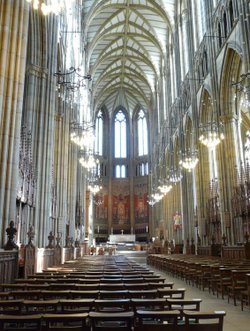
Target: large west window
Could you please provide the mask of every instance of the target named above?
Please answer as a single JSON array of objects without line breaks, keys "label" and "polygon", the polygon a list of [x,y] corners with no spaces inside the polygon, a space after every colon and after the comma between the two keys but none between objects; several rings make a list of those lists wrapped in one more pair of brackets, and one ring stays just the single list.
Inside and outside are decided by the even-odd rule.
[{"label": "large west window", "polygon": [[114,123],[114,154],[115,158],[126,158],[127,156],[127,124],[126,117],[123,111],[119,110],[116,114],[115,116]]},{"label": "large west window", "polygon": [[140,110],[138,114],[137,122],[138,136],[138,156],[141,156],[148,155],[148,131],[147,122],[145,114],[143,110]]}]

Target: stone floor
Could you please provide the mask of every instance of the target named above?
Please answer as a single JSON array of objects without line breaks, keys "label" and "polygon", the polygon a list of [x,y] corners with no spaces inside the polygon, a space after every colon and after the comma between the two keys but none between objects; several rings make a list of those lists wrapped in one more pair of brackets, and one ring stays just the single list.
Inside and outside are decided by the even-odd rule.
[{"label": "stone floor", "polygon": [[[198,289],[195,287],[186,284],[186,282],[181,280],[177,278],[174,278],[169,275],[165,273],[160,272],[154,268],[154,270],[158,273],[165,277],[167,281],[174,281],[174,288],[186,288],[185,298],[202,298],[201,310],[208,311],[226,311],[226,316],[224,320],[224,326],[223,331],[250,331],[250,309],[244,306],[244,311],[241,311],[240,303],[237,303],[237,306],[234,306],[232,302],[228,303],[226,298],[223,300],[208,292],[208,290],[203,291]],[[135,261],[144,265],[146,264],[146,255],[141,254],[131,254],[130,253],[128,257]]]}]

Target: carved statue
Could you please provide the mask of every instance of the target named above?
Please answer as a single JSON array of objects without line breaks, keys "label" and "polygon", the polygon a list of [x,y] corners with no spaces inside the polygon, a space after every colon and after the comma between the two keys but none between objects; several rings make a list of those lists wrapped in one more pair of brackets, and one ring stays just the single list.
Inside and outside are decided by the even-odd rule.
[{"label": "carved statue", "polygon": [[53,242],[54,240],[54,236],[51,230],[48,237],[49,242],[48,246],[45,247],[48,248],[54,248],[54,242]]},{"label": "carved statue", "polygon": [[28,245],[33,246],[34,246],[33,241],[35,235],[34,226],[32,225],[29,226],[29,231],[27,232],[28,238]]},{"label": "carved statue", "polygon": [[19,248],[16,243],[15,244],[14,238],[17,232],[17,231],[14,227],[14,220],[10,221],[9,227],[6,229],[7,237],[8,235],[8,240],[5,246],[4,245],[4,250],[10,250],[17,249]]}]

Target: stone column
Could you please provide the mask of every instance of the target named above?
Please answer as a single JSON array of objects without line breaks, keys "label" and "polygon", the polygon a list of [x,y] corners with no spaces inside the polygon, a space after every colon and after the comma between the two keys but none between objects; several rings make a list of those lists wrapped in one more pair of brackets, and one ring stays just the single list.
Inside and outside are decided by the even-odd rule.
[{"label": "stone column", "polygon": [[25,0],[15,1],[17,0],[0,0],[0,142],[0,173],[2,174],[0,177],[0,227],[1,231],[0,246],[3,245],[5,238],[5,232],[4,230],[11,219],[15,219],[16,215],[16,195],[18,167],[18,148],[20,141],[21,115],[22,111],[26,55],[28,30],[28,7]]}]

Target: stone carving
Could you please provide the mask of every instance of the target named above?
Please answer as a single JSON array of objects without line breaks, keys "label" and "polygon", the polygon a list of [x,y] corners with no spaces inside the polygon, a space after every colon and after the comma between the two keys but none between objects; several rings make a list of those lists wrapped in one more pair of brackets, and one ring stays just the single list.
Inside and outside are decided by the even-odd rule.
[{"label": "stone carving", "polygon": [[9,227],[6,229],[7,237],[8,235],[8,240],[5,246],[4,245],[4,250],[9,250],[18,249],[18,247],[14,240],[14,238],[17,232],[16,228],[14,226],[14,220],[10,221]]},{"label": "stone carving", "polygon": [[49,242],[48,246],[45,247],[47,248],[54,248],[54,236],[51,230],[48,237]]},{"label": "stone carving", "polygon": [[33,246],[34,246],[33,242],[35,235],[34,226],[32,225],[29,226],[29,231],[27,232],[28,238],[28,245]]},{"label": "stone carving", "polygon": [[36,183],[36,178],[31,149],[32,147],[32,139],[31,132],[27,130],[27,128],[23,126],[21,134],[21,143],[19,153],[19,171],[17,191],[17,199],[21,201],[22,203],[27,204],[32,207],[35,207]]}]

